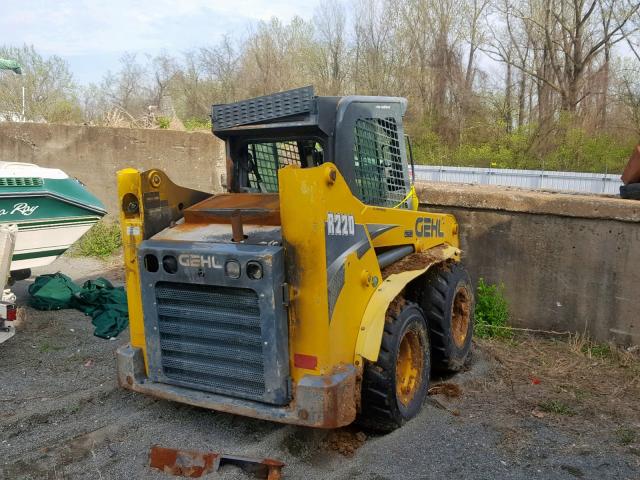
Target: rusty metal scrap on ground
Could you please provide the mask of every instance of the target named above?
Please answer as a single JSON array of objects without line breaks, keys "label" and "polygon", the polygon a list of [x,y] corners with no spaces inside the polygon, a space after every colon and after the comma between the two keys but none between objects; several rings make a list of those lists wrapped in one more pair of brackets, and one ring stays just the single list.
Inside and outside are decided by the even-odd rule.
[{"label": "rusty metal scrap on ground", "polygon": [[166,448],[155,445],[150,450],[150,466],[172,475],[190,478],[199,478],[211,472],[216,472],[225,465],[233,465],[256,477],[271,480],[279,480],[281,476],[281,471],[285,464],[277,460],[265,458],[261,459],[239,456],[228,455],[215,452],[206,452]]}]

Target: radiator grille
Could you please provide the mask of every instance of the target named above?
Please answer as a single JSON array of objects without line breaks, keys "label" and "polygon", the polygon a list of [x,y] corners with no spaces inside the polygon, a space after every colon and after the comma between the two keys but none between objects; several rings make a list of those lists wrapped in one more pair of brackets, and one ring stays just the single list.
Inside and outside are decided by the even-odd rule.
[{"label": "radiator grille", "polygon": [[262,336],[258,298],[255,290],[216,286],[161,282],[156,285],[156,293],[159,334],[163,374],[176,384],[249,399],[262,400],[265,389]]}]

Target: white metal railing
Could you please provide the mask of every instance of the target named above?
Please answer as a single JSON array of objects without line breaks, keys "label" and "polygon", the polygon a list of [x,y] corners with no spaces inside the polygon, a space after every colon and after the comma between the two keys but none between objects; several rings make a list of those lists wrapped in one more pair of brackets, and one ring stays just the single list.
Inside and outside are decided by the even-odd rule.
[{"label": "white metal railing", "polygon": [[606,194],[618,194],[622,183],[619,175],[596,173],[566,172],[535,170],[504,169],[465,167],[435,166],[415,165],[416,181],[447,182],[508,186],[531,189],[537,189]]}]

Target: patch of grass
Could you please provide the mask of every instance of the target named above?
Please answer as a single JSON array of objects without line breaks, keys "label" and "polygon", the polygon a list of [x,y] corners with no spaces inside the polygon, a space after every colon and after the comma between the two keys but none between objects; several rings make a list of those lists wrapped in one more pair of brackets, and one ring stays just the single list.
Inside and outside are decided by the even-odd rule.
[{"label": "patch of grass", "polygon": [[550,400],[539,403],[540,410],[544,412],[570,416],[574,414],[573,410],[568,405],[563,402],[559,400]]},{"label": "patch of grass", "polygon": [[120,227],[117,223],[108,221],[100,221],[85,234],[77,243],[74,247],[72,254],[79,256],[84,256],[102,258],[108,257],[116,252],[122,245]]},{"label": "patch of grass", "polygon": [[591,392],[575,387],[572,388],[570,387],[573,392],[574,395],[577,402],[581,402],[587,400],[593,396]]},{"label": "patch of grass", "polygon": [[611,358],[613,353],[610,345],[606,344],[588,343],[583,347],[582,352],[590,358]]},{"label": "patch of grass", "polygon": [[190,118],[184,121],[184,126],[187,131],[200,131],[204,130],[206,131],[210,131],[212,127],[211,120],[209,119]]},{"label": "patch of grass", "polygon": [[575,334],[570,337],[569,342],[571,350],[577,353],[585,356],[590,359],[598,359],[619,360],[619,363],[624,363],[626,355],[619,349],[611,344],[594,342],[587,335]]},{"label": "patch of grass", "polygon": [[64,349],[64,347],[52,345],[45,341],[41,345],[40,343],[39,351],[42,353],[52,352],[59,351]]},{"label": "patch of grass", "polygon": [[615,431],[618,442],[623,446],[627,446],[632,444],[636,442],[637,438],[637,434],[635,430],[630,428],[622,427]]},{"label": "patch of grass", "polygon": [[509,312],[508,303],[504,295],[504,284],[497,285],[486,283],[483,278],[480,278],[477,286],[475,316],[475,336],[482,338],[487,338],[494,337],[508,339],[512,337],[513,333],[507,324],[509,317]]}]

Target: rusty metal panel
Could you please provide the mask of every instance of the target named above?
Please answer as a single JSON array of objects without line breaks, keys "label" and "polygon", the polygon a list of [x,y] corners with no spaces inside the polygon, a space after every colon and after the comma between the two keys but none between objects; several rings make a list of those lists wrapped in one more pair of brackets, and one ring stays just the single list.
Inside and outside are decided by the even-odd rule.
[{"label": "rusty metal panel", "polygon": [[320,428],[337,428],[354,422],[357,407],[356,402],[359,391],[357,384],[357,373],[353,365],[346,365],[328,375],[303,377],[296,387],[295,401],[285,406],[276,406],[260,402],[220,395],[204,391],[150,381],[145,375],[141,349],[125,345],[116,351],[118,375],[118,381],[121,387],[167,400],[185,403],[193,406],[289,424],[294,424]]},{"label": "rusty metal panel", "polygon": [[226,465],[232,465],[255,477],[270,480],[279,480],[281,476],[281,469],[286,465],[278,460],[267,458],[255,458],[223,454],[215,452],[204,452],[192,450],[185,450],[161,447],[155,444],[150,451],[150,466],[172,475],[190,478],[199,478],[210,473],[215,472]]},{"label": "rusty metal panel", "polygon": [[636,183],[640,182],[640,144],[634,150],[623,172],[622,176],[622,180],[625,185],[632,183]]},{"label": "rusty metal panel", "polygon": [[231,216],[236,212],[240,212],[243,223],[248,224],[276,226],[280,225],[280,209],[279,198],[278,194],[258,193],[236,193],[216,195],[184,210],[185,223],[220,223],[227,224],[231,222]]}]

